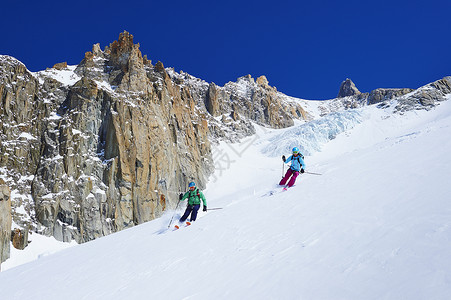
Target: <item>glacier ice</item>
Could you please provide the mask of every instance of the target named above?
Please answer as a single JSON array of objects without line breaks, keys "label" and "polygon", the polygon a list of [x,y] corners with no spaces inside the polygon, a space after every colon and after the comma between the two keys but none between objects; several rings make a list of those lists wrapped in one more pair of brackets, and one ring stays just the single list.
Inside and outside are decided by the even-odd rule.
[{"label": "glacier ice", "polygon": [[331,113],[319,119],[293,127],[269,139],[269,144],[262,148],[262,152],[269,156],[276,156],[288,153],[290,153],[292,148],[296,146],[300,148],[301,152],[305,155],[312,155],[313,153],[321,151],[321,147],[329,141],[334,139],[337,135],[353,128],[362,122],[364,118],[362,111],[358,109],[352,109],[354,110],[349,110]]}]

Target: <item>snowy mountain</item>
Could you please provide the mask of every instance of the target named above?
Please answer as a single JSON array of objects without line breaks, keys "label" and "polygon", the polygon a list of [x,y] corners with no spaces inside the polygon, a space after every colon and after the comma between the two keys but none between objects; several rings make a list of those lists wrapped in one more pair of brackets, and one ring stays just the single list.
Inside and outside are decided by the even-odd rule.
[{"label": "snowy mountain", "polygon": [[[297,122],[294,127],[273,130],[256,125],[256,134],[235,144],[223,142],[214,148],[216,171],[205,189],[209,210],[190,226],[173,232],[168,226],[172,217],[178,218],[183,210],[167,210],[160,218],[87,243],[81,244],[0,273],[0,285],[3,299],[169,299],[448,299],[451,294],[451,209],[449,180],[451,141],[451,101],[447,100],[432,109],[393,114],[400,103],[395,100],[378,107],[374,105],[335,113],[309,123]],[[288,152],[293,145],[305,147],[307,171],[323,175],[302,174],[293,188],[283,192],[276,186],[284,169],[280,156]]]},{"label": "snowy mountain", "polygon": [[[288,128],[300,122],[315,121],[302,130],[310,130],[310,137],[306,140],[321,139],[323,143],[354,124],[359,118],[358,114],[348,115],[351,119],[338,126],[331,136],[315,134],[324,126],[334,126],[333,118],[340,118],[342,111],[377,104],[384,106],[388,101],[397,101],[398,105],[392,111],[399,113],[412,110],[431,109],[440,103],[451,90],[451,78],[445,78],[415,90],[405,89],[378,89],[369,93],[362,93],[348,81],[350,88],[339,92],[342,97],[326,101],[312,101],[287,96],[270,85],[265,75],[254,79],[249,74],[221,87],[172,68],[165,68],[161,62],[153,64],[139,49],[128,32],[122,32],[117,39],[103,50],[96,43],[76,67],[61,63],[42,72],[29,72],[24,64],[10,56],[0,55],[0,136],[0,185],[5,191],[5,198],[11,199],[11,215],[4,215],[5,224],[0,224],[4,230],[0,236],[0,262],[8,257],[11,233],[8,229],[12,223],[14,245],[21,249],[27,246],[29,231],[53,237],[60,241],[83,243],[157,218],[176,203],[178,193],[185,189],[187,182],[194,180],[203,188],[211,180],[214,169],[214,145],[222,141],[237,142],[256,133],[254,124],[268,128]],[[303,144],[304,151],[319,150],[310,140]]]}]

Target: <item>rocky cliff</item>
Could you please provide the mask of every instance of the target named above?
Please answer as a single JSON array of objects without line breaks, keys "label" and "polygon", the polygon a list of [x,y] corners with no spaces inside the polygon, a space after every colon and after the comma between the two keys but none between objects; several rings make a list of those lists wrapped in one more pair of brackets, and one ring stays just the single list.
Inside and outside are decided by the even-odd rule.
[{"label": "rocky cliff", "polygon": [[123,31],[117,39],[102,51],[97,43],[78,65],[73,67],[61,62],[52,68],[38,73],[30,73],[24,65],[12,57],[0,56],[0,112],[2,120],[0,127],[1,140],[0,173],[12,190],[14,220],[19,225],[64,241],[84,242],[158,217],[168,207],[174,204],[179,191],[184,191],[188,181],[194,180],[203,188],[213,170],[211,143],[223,139],[234,141],[255,132],[252,122],[275,128],[291,126],[295,118],[305,118],[305,113],[299,104],[284,101],[284,95],[269,85],[265,77],[255,80],[248,75],[221,87],[164,67],[160,61],[154,65],[142,54],[129,33]]}]

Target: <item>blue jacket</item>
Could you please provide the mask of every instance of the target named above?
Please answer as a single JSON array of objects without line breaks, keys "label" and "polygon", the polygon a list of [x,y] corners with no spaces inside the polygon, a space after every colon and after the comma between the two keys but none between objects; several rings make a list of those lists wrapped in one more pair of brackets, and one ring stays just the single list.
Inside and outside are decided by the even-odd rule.
[{"label": "blue jacket", "polygon": [[296,157],[292,155],[286,159],[285,163],[287,163],[287,164],[291,162],[291,166],[290,168],[295,171],[299,171],[298,172],[301,170],[301,166],[304,170],[305,168],[305,163],[300,154],[299,153]]}]

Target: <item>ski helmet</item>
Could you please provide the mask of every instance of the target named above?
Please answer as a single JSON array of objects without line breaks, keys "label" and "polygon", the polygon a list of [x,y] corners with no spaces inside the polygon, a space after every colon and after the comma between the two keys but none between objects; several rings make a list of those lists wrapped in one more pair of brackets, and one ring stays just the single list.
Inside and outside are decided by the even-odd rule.
[{"label": "ski helmet", "polygon": [[194,182],[190,182],[189,185],[190,189],[192,187],[195,187],[196,186]]},{"label": "ski helmet", "polygon": [[299,153],[299,148],[298,147],[294,147],[292,150],[293,154]]}]

